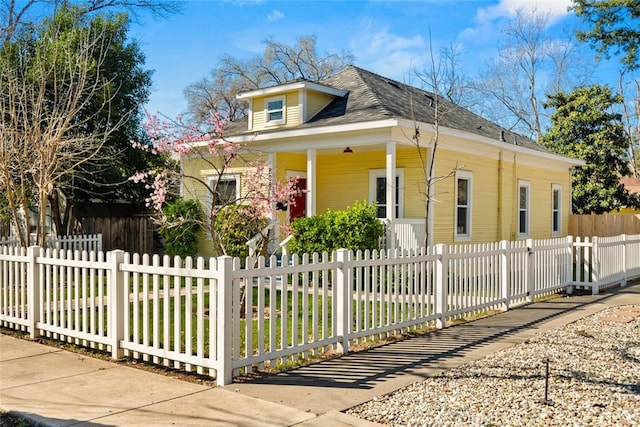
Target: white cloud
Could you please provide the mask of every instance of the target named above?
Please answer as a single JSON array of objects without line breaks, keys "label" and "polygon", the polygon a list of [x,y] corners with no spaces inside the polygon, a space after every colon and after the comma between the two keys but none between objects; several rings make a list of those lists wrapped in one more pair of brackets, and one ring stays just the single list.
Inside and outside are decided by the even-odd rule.
[{"label": "white cloud", "polygon": [[481,37],[492,37],[498,33],[501,25],[504,21],[514,17],[520,9],[526,13],[535,11],[538,14],[548,14],[549,18],[549,24],[552,24],[571,13],[567,9],[572,4],[572,0],[539,0],[535,1],[527,0],[501,0],[497,3],[477,10],[475,18],[475,26],[467,28],[461,33],[461,37],[469,39],[473,39]]},{"label": "white cloud", "polygon": [[571,0],[539,0],[535,1],[525,0],[500,0],[498,4],[492,5],[485,8],[481,8],[477,10],[476,20],[479,24],[483,24],[489,21],[494,21],[503,18],[509,18],[515,16],[518,11],[522,10],[526,12],[535,11],[539,13],[548,13],[551,21],[561,18],[569,13],[568,8],[572,2]]},{"label": "white cloud", "polygon": [[519,9],[523,9],[526,11],[530,11],[534,9],[538,12],[544,13],[548,13],[551,21],[561,18],[568,14],[569,14],[568,9],[572,2],[571,0],[539,0],[535,1],[525,0],[501,0],[498,6],[507,12],[509,16],[514,16]]},{"label": "white cloud", "polygon": [[282,19],[285,17],[284,13],[276,9],[273,9],[267,16],[268,23],[269,22],[274,22]]},{"label": "white cloud", "polygon": [[428,48],[424,38],[420,35],[405,37],[391,33],[386,29],[380,29],[374,32],[371,25],[365,25],[360,34],[352,38],[349,48],[356,57],[356,63],[364,68],[374,71],[382,75],[402,81],[403,76],[412,67],[421,67],[425,62]]}]

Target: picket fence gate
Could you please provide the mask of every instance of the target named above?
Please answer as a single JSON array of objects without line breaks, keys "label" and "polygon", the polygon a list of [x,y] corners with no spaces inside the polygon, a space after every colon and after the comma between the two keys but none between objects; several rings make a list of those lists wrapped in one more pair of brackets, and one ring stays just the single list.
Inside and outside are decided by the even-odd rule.
[{"label": "picket fence gate", "polygon": [[428,250],[354,252],[345,250],[302,256],[238,259],[228,257],[187,259],[131,254],[120,251],[107,252],[67,251],[57,249],[0,247],[0,325],[28,332],[32,338],[44,336],[110,352],[114,359],[125,357],[215,376],[219,385],[229,384],[236,375],[321,355],[327,351],[348,352],[351,345],[405,331],[427,327],[442,327],[457,317],[494,310],[506,310],[569,287],[590,288],[594,293],[640,276],[640,235],[579,239],[568,238],[457,245],[437,245]]}]

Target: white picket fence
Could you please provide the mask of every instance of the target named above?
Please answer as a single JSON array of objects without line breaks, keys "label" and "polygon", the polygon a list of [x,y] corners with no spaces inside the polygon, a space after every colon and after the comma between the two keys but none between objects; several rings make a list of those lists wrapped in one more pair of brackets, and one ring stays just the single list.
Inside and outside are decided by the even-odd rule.
[{"label": "white picket fence", "polygon": [[451,319],[488,310],[504,310],[571,286],[591,288],[593,292],[640,276],[640,235],[586,240],[569,238],[460,245],[438,245],[426,251],[335,252],[282,258],[242,260],[225,257],[195,260],[112,252],[62,251],[57,249],[0,247],[0,325],[25,331],[35,338],[42,335],[110,352],[113,358],[129,357],[215,376],[219,385],[229,384],[235,375],[315,356],[329,350],[347,352],[352,345],[402,331],[429,326],[444,327]]},{"label": "white picket fence", "polygon": [[[46,236],[45,242],[46,244],[46,248],[68,251],[85,251],[89,252],[93,251],[97,252],[102,251],[102,234],[94,234],[92,235],[78,235],[56,236]],[[18,238],[14,237],[8,237],[10,238],[0,239],[0,246],[7,246],[16,247],[20,246],[20,242]],[[35,235],[32,235],[30,240],[35,241],[36,239]]]}]

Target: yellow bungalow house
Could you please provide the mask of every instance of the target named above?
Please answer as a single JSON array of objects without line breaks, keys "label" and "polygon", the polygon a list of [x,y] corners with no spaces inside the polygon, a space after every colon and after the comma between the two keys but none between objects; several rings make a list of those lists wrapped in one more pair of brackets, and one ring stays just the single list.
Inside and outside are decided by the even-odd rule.
[{"label": "yellow bungalow house", "polygon": [[[320,83],[301,80],[242,93],[238,97],[249,102],[249,114],[244,119],[227,124],[226,132],[230,141],[251,142],[252,149],[266,153],[270,164],[279,179],[298,176],[307,192],[297,200],[296,207],[274,215],[274,221],[287,222],[298,216],[320,214],[328,209],[340,210],[360,200],[378,203],[378,216],[388,224],[387,247],[409,248],[424,245],[426,204],[429,203],[429,243],[481,242],[562,236],[567,234],[571,203],[571,169],[583,162],[552,153],[531,140],[511,132],[443,99],[435,101],[432,94],[354,66],[350,66]],[[432,176],[435,180],[430,196],[426,196],[427,155],[432,148],[437,130],[438,141]],[[236,191],[242,191],[242,173],[241,168],[229,176],[229,186]],[[199,163],[185,160],[184,165],[186,173],[206,175],[207,171],[199,169]],[[417,126],[419,133],[418,145],[413,137]],[[433,125],[438,105],[438,127]]]}]

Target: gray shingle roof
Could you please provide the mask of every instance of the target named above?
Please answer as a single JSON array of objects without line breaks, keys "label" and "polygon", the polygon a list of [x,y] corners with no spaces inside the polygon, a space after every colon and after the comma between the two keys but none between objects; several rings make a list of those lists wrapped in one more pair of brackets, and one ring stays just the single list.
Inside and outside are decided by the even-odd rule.
[{"label": "gray shingle roof", "polygon": [[[306,123],[295,127],[299,129],[374,121],[392,118],[414,120],[419,122],[434,123],[434,95],[421,89],[395,81],[355,66],[349,66],[336,74],[318,83],[337,89],[348,91],[346,96],[337,98]],[[514,133],[493,123],[470,111],[454,104],[441,97],[438,99],[439,125],[444,127],[461,130],[499,141],[502,134],[506,144],[515,144],[540,151],[549,151],[529,138]],[[227,125],[227,135],[250,134],[247,130],[247,118]],[[275,130],[261,131],[261,133],[269,133]]]}]

